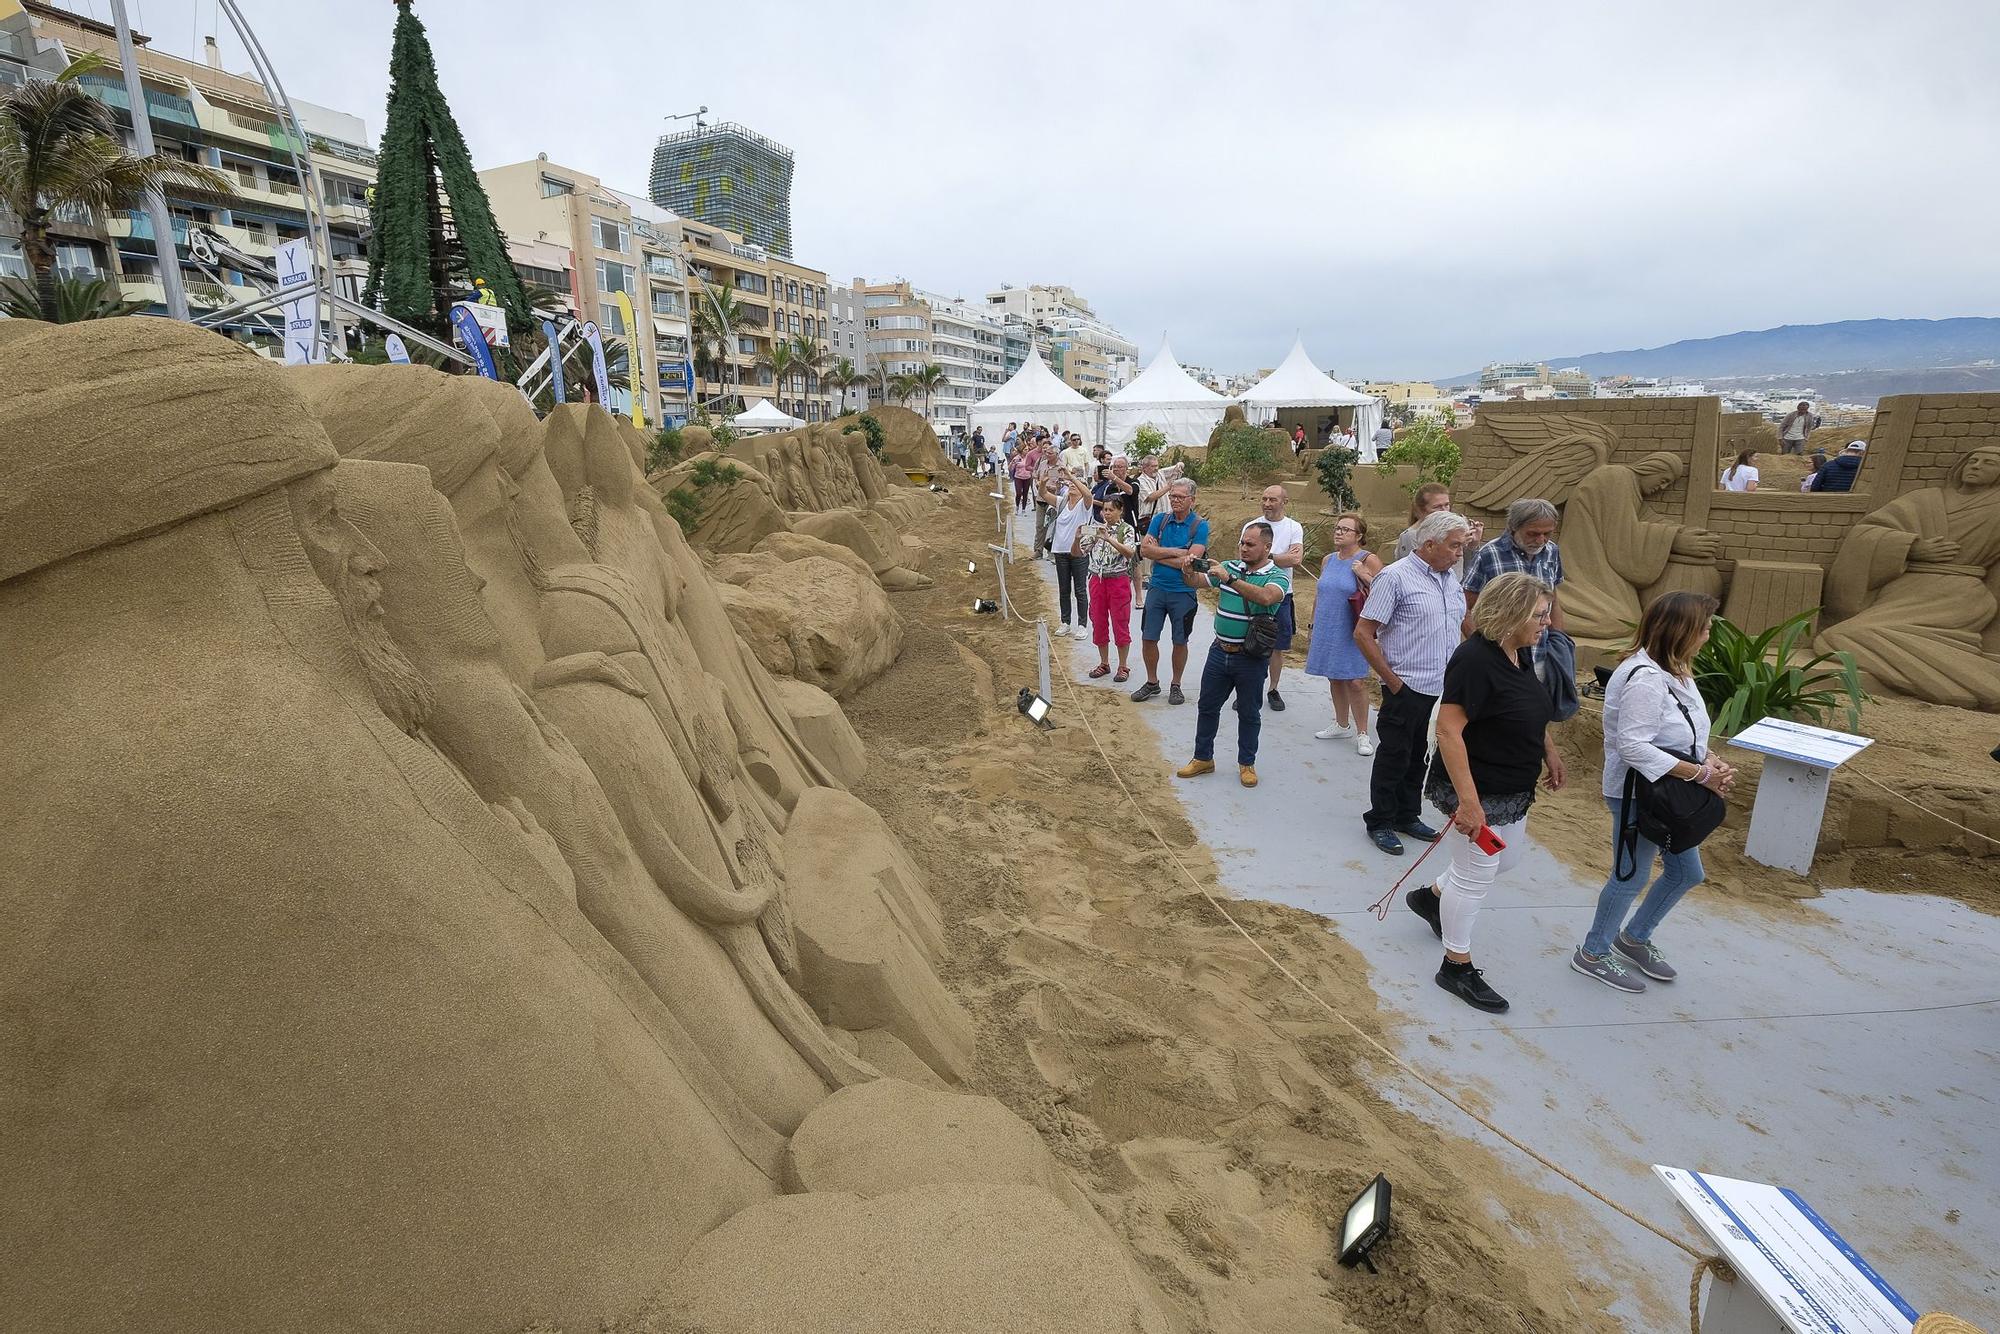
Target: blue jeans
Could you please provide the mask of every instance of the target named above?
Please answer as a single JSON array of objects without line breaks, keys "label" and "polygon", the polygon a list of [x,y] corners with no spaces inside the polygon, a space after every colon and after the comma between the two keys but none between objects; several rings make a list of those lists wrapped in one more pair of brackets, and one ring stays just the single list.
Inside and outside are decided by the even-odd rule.
[{"label": "blue jeans", "polygon": [[[1612,938],[1622,927],[1629,939],[1642,943],[1649,941],[1654,930],[1690,888],[1704,880],[1704,871],[1697,847],[1670,854],[1638,835],[1631,876],[1623,881],[1617,878],[1618,855],[1617,850],[1619,797],[1605,797],[1612,816],[1614,871],[1602,889],[1593,921],[1582,948],[1586,954],[1599,958],[1611,952]],[[1632,904],[1645,886],[1657,855],[1663,866],[1636,913],[1626,922]]]},{"label": "blue jeans", "polygon": [[1212,761],[1222,705],[1234,692],[1238,719],[1238,764],[1244,766],[1255,765],[1269,657],[1254,657],[1241,652],[1227,653],[1220,643],[1212,643],[1202,672],[1193,758]]}]

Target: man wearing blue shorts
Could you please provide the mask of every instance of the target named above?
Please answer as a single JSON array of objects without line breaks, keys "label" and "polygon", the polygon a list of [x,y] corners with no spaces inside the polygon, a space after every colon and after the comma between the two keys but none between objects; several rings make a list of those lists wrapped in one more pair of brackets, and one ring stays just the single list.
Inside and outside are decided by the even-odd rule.
[{"label": "man wearing blue shorts", "polygon": [[1141,703],[1162,693],[1158,680],[1159,640],[1164,627],[1172,627],[1172,682],[1167,696],[1171,705],[1185,703],[1181,682],[1188,655],[1188,642],[1198,606],[1193,588],[1182,573],[1187,560],[1204,556],[1209,540],[1209,523],[1194,512],[1195,483],[1183,477],[1170,484],[1167,495],[1168,509],[1154,516],[1141,540],[1140,555],[1153,564],[1144,603],[1141,624],[1142,656],[1148,679],[1130,698]]}]

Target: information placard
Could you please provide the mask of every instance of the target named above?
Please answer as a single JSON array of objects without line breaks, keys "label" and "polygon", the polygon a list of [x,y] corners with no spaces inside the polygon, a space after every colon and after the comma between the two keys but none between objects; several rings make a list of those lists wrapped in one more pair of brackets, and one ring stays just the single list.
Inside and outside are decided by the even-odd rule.
[{"label": "information placard", "polygon": [[1787,720],[1765,718],[1731,737],[1730,744],[1766,754],[1821,768],[1834,769],[1874,743],[1872,739]]},{"label": "information placard", "polygon": [[1659,1165],[1653,1168],[1743,1281],[1751,1286],[1792,1334],[1910,1334],[1919,1314],[1792,1190]]}]

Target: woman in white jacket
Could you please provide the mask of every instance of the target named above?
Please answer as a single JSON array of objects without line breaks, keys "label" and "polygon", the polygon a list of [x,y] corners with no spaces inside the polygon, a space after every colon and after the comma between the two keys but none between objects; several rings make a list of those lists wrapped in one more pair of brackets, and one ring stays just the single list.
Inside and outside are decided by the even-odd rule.
[{"label": "woman in white jacket", "polygon": [[[1669,853],[1630,830],[1625,836],[1637,841],[1628,859],[1619,856],[1619,807],[1628,772],[1635,769],[1650,782],[1668,775],[1696,782],[1725,797],[1734,781],[1734,768],[1709,754],[1709,717],[1693,679],[1692,660],[1708,638],[1717,600],[1708,594],[1675,591],[1656,600],[1642,618],[1634,651],[1617,667],[1606,686],[1603,716],[1604,761],[1602,791],[1613,820],[1613,871],[1601,891],[1592,926],[1570,961],[1572,969],[1625,993],[1643,992],[1645,984],[1632,969],[1660,982],[1673,981],[1677,973],[1652,942],[1653,932],[1689,889],[1705,877],[1698,848]],[[1703,757],[1699,764],[1680,759],[1669,750]],[[1657,857],[1662,869],[1647,887]],[[1643,889],[1645,896],[1635,914],[1631,908]],[[1630,872],[1620,878],[1621,860]]]}]

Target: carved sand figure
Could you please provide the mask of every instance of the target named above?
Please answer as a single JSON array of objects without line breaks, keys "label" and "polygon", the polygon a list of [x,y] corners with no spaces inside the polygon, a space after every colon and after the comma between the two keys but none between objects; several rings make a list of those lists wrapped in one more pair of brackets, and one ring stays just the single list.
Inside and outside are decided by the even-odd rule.
[{"label": "carved sand figure", "polygon": [[[672,903],[654,903],[634,884],[628,867],[584,857],[577,865],[579,904],[629,958],[768,1123],[786,1132],[832,1086],[872,1077],[873,1071],[835,1044],[780,973],[792,956],[781,882],[768,852],[777,837],[737,812],[742,783],[726,709],[693,650],[652,608],[680,606],[684,581],[662,565],[643,589],[621,571],[594,562],[573,529],[540,449],[516,448],[521,485],[499,467],[500,430],[481,432],[473,382],[400,367],[311,367],[291,371],[342,448],[377,457],[424,463],[457,509],[467,563],[485,583],[480,595],[495,626],[515,626],[516,656],[534,655],[523,685],[591,765],[646,875]],[[769,1023],[757,1024],[687,933],[675,909],[708,928]],[[623,468],[633,467],[621,441],[612,433],[603,441]],[[521,762],[512,781],[526,786],[533,764]],[[772,1029],[797,1055],[782,1052]]]},{"label": "carved sand figure", "polygon": [[10,1258],[9,1319],[35,1329],[510,1328],[550,1317],[582,1328],[643,1301],[695,1239],[774,1190],[782,1142],[745,1109],[662,1004],[577,910],[534,849],[543,837],[518,815],[504,821],[420,735],[448,707],[375,624],[383,556],[337,512],[333,447],[284,374],[228,340],[167,320],[100,320],[9,337],[0,411],[0,675],[11,687],[0,721],[0,833],[10,851],[0,897],[9,927],[0,937],[0,1250]]},{"label": "carved sand figure", "polygon": [[1827,615],[1837,620],[1817,636],[1819,648],[1851,652],[1862,670],[1890,689],[1938,703],[1985,710],[2000,709],[2000,501],[2000,445],[1984,445],[1965,454],[1953,468],[1945,485],[1909,492],[1861,518],[1844,539],[1828,574]]},{"label": "carved sand figure", "polygon": [[[382,579],[389,629],[436,691],[427,733],[489,803],[518,803],[552,838],[573,878],[578,905],[669,1005],[726,1080],[769,1125],[786,1134],[827,1094],[826,1075],[810,1059],[831,1046],[804,1003],[780,978],[755,929],[776,883],[746,893],[720,885],[676,846],[655,849],[651,862],[671,875],[665,895],[624,835],[618,814],[576,749],[507,675],[473,575],[465,566],[451,510],[424,470],[408,465],[347,460],[335,473],[342,510],[390,559]],[[594,685],[612,684],[624,702],[633,683],[598,653],[545,665],[540,674],[550,690],[595,701]],[[788,1026],[805,1034],[809,1056],[790,1047],[766,1012],[775,1007]],[[672,785],[650,793],[655,809],[673,802]]]},{"label": "carved sand figure", "polygon": [[1715,535],[1650,515],[1644,500],[1666,490],[1686,474],[1687,463],[1675,453],[1649,453],[1629,465],[1608,462],[1616,438],[1610,428],[1577,414],[1493,414],[1479,420],[1522,458],[1501,471],[1494,480],[1465,498],[1468,506],[1500,512],[1514,499],[1538,495],[1564,507],[1561,535],[1565,572],[1563,608],[1569,632],[1578,638],[1619,639],[1628,636],[1642,613],[1640,592],[1662,580],[1675,556],[1691,564],[1712,563],[1721,548]]}]

